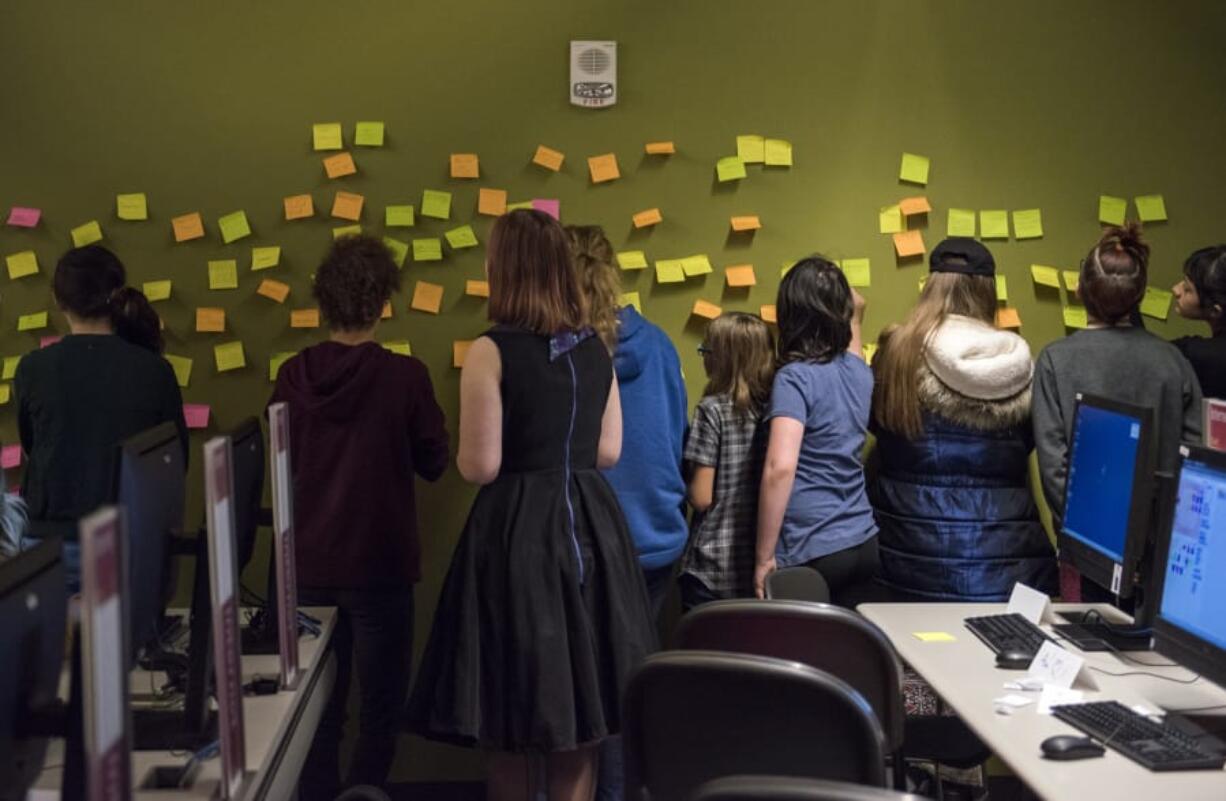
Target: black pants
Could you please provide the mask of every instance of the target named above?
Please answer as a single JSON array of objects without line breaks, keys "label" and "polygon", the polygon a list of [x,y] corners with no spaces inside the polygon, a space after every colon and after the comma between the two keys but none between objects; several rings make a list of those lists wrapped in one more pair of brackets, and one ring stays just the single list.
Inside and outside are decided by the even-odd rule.
[{"label": "black pants", "polygon": [[[344,787],[360,784],[382,786],[386,780],[395,752],[399,718],[409,689],[414,619],[413,588],[390,590],[344,590],[304,587],[298,591],[301,605],[337,606],[338,618],[331,645],[337,661],[336,685],[325,709],[300,778],[299,794],[302,801],[332,801]],[[342,785],[339,752],[345,723],[349,691],[355,660],[360,693],[360,714],[354,760]]]},{"label": "black pants", "polygon": [[866,596],[872,593],[872,581],[879,568],[878,541],[875,535],[859,545],[829,554],[807,562],[807,566],[818,571],[826,581],[830,589],[832,603],[852,609]]},{"label": "black pants", "polygon": [[678,584],[681,601],[681,606],[683,613],[703,604],[714,601],[720,600],[724,597],[710,590],[704,583],[691,574],[683,573],[678,579]]}]

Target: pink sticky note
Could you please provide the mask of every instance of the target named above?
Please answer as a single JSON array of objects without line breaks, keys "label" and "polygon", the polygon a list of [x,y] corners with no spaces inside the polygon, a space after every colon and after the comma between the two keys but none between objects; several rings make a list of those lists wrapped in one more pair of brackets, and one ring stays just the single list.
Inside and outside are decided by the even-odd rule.
[{"label": "pink sticky note", "polygon": [[208,426],[210,414],[210,406],[205,404],[193,404],[185,403],[183,406],[183,412],[186,424],[188,429],[202,429]]},{"label": "pink sticky note", "polygon": [[555,219],[560,221],[560,201],[557,199],[532,199],[532,205],[533,209],[545,212]]},{"label": "pink sticky note", "polygon": [[62,336],[46,336],[41,338],[40,339],[40,349],[45,348],[58,343],[62,338]]},{"label": "pink sticky note", "polygon": [[0,448],[0,468],[7,469],[12,469],[18,467],[22,464],[22,450],[20,444],[13,444]]},{"label": "pink sticky note", "polygon": [[14,206],[11,210],[6,223],[11,226],[24,227],[36,227],[41,217],[41,210],[34,208]]}]

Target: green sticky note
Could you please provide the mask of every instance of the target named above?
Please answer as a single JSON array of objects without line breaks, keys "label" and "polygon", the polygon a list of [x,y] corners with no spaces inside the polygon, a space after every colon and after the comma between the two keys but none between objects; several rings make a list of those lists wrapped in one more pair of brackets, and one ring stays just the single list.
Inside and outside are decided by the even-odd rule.
[{"label": "green sticky note", "polygon": [[841,261],[840,265],[850,286],[867,288],[871,286],[871,273],[870,258],[850,258]]},{"label": "green sticky note", "polygon": [[508,212],[519,209],[532,209],[533,205],[532,200],[518,202],[508,203],[505,210]]},{"label": "green sticky note", "polygon": [[883,207],[879,211],[879,232],[883,234],[889,234],[901,232],[903,229],[903,218],[899,204],[895,204]]},{"label": "green sticky note", "polygon": [[436,238],[424,238],[420,239],[414,239],[412,243],[413,257],[414,261],[436,261],[442,259],[442,244],[440,239]]},{"label": "green sticky note", "polygon": [[781,278],[786,276],[789,271],[794,267],[797,262],[795,261],[785,261],[781,263],[781,272],[780,274]]},{"label": "green sticky note", "polygon": [[119,219],[139,221],[148,219],[146,195],[142,193],[117,194],[117,215]]},{"label": "green sticky note", "polygon": [[1062,274],[1066,288],[1069,292],[1074,293],[1076,292],[1079,286],[1079,273],[1076,271],[1063,271]]},{"label": "green sticky note", "polygon": [[246,364],[243,346],[241,341],[219,344],[214,347],[215,364],[218,372],[225,372],[243,368]]},{"label": "green sticky note", "polygon": [[685,277],[691,277],[706,274],[713,272],[708,256],[704,254],[700,254],[680,259]]},{"label": "green sticky note", "polygon": [[618,305],[623,307],[632,306],[641,313],[642,309],[640,293],[636,291],[634,292],[622,293],[619,297]]},{"label": "green sticky note", "polygon": [[716,167],[718,181],[721,182],[744,179],[747,174],[745,167],[745,163],[738,156],[730,156],[718,159]]},{"label": "green sticky note", "polygon": [[1088,327],[1088,317],[1086,308],[1079,306],[1068,306],[1063,308],[1063,320],[1066,328],[1077,329],[1084,329]]},{"label": "green sticky note", "polygon": [[238,289],[238,283],[237,260],[216,260],[208,262],[209,286],[210,290]]},{"label": "green sticky note", "polygon": [[382,241],[384,244],[392,253],[393,258],[398,267],[402,268],[408,253],[409,247],[408,243],[389,237],[384,237]]},{"label": "green sticky note", "polygon": [[1100,195],[1099,202],[1098,220],[1102,223],[1112,225],[1122,226],[1125,222],[1127,203],[1126,199],[1112,196]]},{"label": "green sticky note", "polygon": [[16,279],[37,274],[39,270],[35,251],[23,251],[6,257],[6,262],[10,279]]},{"label": "green sticky note", "polygon": [[648,264],[644,251],[627,251],[615,254],[619,265],[622,270],[637,270],[647,268]]},{"label": "green sticky note", "polygon": [[1168,317],[1170,306],[1173,296],[1170,291],[1159,289],[1152,287],[1147,287],[1140,308],[1141,314],[1165,321]]},{"label": "green sticky note", "polygon": [[421,206],[421,212],[422,216],[445,220],[449,219],[452,195],[448,192],[431,190],[424,190]]},{"label": "green sticky note", "polygon": [[9,381],[15,377],[15,372],[23,356],[18,355],[3,358],[3,364],[2,375],[0,375],[0,380]]},{"label": "green sticky note", "polygon": [[28,331],[41,329],[46,327],[48,323],[48,313],[45,311],[20,316],[18,319],[18,331]]},{"label": "green sticky note", "polygon": [[1020,240],[1025,239],[1041,238],[1043,234],[1042,222],[1040,209],[1029,209],[1025,210],[1016,210],[1012,212],[1015,237]]},{"label": "green sticky note", "polygon": [[1051,287],[1059,289],[1060,284],[1060,271],[1054,267],[1032,264],[1031,267],[1031,272],[1034,284]]},{"label": "green sticky note", "polygon": [[284,363],[297,354],[294,352],[277,352],[270,358],[269,367],[269,382],[275,382],[281,367]]},{"label": "green sticky note", "polygon": [[171,366],[174,372],[178,386],[185,389],[189,384],[193,366],[193,360],[190,358],[169,354],[164,354],[164,358]]},{"label": "green sticky note", "polygon": [[217,222],[222,235],[223,242],[227,244],[250,235],[251,231],[247,218],[244,211],[240,210],[223,216]]},{"label": "green sticky note", "polygon": [[779,139],[767,139],[765,142],[765,164],[768,166],[791,166],[793,162],[792,159],[792,145],[790,141]]},{"label": "green sticky note", "polygon": [[668,259],[666,260],[657,260],[655,264],[657,283],[676,283],[685,281],[686,276],[682,259]]},{"label": "green sticky note", "polygon": [[394,353],[405,356],[412,356],[411,343],[406,340],[384,342],[383,347],[387,350]]},{"label": "green sticky note", "polygon": [[475,233],[471,225],[465,225],[458,228],[448,231],[444,234],[450,247],[457,249],[476,247],[479,243]]},{"label": "green sticky note", "polygon": [[314,124],[312,128],[313,132],[313,147],[315,151],[328,150],[343,150],[343,139],[341,122]]},{"label": "green sticky note", "polygon": [[252,271],[258,271],[271,268],[277,266],[279,262],[281,248],[278,246],[267,246],[263,247],[253,247],[251,267]]},{"label": "green sticky note", "polygon": [[1007,280],[1006,276],[997,273],[995,276],[996,298],[998,302],[1008,302],[1008,297]]},{"label": "green sticky note", "polygon": [[415,225],[415,215],[414,206],[410,205],[390,205],[385,207],[385,225],[388,227],[411,227]]},{"label": "green sticky note", "polygon": [[1159,194],[1138,196],[1134,198],[1140,220],[1144,222],[1164,221],[1168,219],[1163,195]]},{"label": "green sticky note", "polygon": [[760,135],[738,135],[736,139],[737,147],[737,157],[744,163],[762,163],[765,159],[765,138]]},{"label": "green sticky note", "polygon": [[75,247],[80,247],[103,240],[103,234],[98,221],[90,221],[79,226],[71,230],[71,237]]},{"label": "green sticky note", "polygon": [[947,223],[947,236],[974,237],[977,229],[976,224],[977,216],[975,210],[950,208],[948,212]]},{"label": "green sticky note", "polygon": [[162,301],[167,300],[171,297],[172,289],[172,280],[157,280],[144,283],[142,289],[143,293],[150,302]]},{"label": "green sticky note", "polygon": [[1009,224],[1007,210],[980,210],[980,236],[984,239],[1009,239]]},{"label": "green sticky note", "polygon": [[354,236],[362,234],[362,229],[360,224],[352,224],[331,229],[334,240],[347,236]]},{"label": "green sticky note", "polygon": [[901,181],[920,184],[927,184],[929,175],[930,161],[927,157],[904,152],[902,156],[899,176]]},{"label": "green sticky note", "polygon": [[381,147],[384,143],[384,123],[380,121],[359,121],[356,125],[354,142],[355,146]]}]

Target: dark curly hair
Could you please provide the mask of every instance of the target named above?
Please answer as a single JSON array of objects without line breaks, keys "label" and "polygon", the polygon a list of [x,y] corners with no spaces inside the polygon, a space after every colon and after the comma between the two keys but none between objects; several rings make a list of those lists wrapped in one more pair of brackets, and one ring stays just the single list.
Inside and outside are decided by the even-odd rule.
[{"label": "dark curly hair", "polygon": [[400,274],[390,251],[379,239],[363,235],[344,236],[334,242],[317,270],[314,281],[313,294],[328,325],[335,330],[359,330],[371,327],[380,317],[384,306],[400,286]]}]

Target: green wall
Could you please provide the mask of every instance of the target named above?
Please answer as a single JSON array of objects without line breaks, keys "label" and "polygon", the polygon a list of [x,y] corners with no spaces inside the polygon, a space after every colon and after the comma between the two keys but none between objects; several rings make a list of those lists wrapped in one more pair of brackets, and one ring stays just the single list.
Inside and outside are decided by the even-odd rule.
[{"label": "green wall", "polygon": [[[32,231],[0,226],[0,254],[36,249],[43,274],[15,282],[0,278],[0,353],[11,356],[37,347],[37,335],[15,333],[17,315],[50,307],[48,275],[73,226],[95,218],[137,282],[171,277],[174,297],[161,305],[171,352],[196,359],[186,400],[214,404],[214,433],[261,409],[269,393],[266,364],[272,352],[302,348],[322,334],[288,329],[289,308],[309,305],[309,277],[337,222],[325,216],[337,188],[366,195],[362,225],[379,234],[385,203],[419,203],[423,188],[454,192],[451,222],[422,221],[402,234],[431,237],[471,220],[484,243],[491,219],[474,215],[478,185],[507,188],[512,200],[560,197],[564,222],[602,222],[618,249],[645,249],[651,259],[708,253],[718,273],[677,286],[655,286],[650,271],[624,274],[626,289],[642,293],[646,314],[674,336],[695,399],[703,382],[695,347],[702,331],[687,311],[698,297],[748,311],[773,301],[781,262],[817,250],[836,258],[868,256],[874,266],[867,318],[868,335],[902,316],[915,298],[921,262],[895,263],[889,238],[877,233],[877,208],[916,192],[896,180],[903,150],[931,157],[929,247],[943,235],[947,208],[1042,208],[1046,235],[1038,241],[990,243],[1034,349],[1062,334],[1059,293],[1036,293],[1027,276],[1031,262],[1073,268],[1097,236],[1097,195],[1165,194],[1171,222],[1150,227],[1155,284],[1169,287],[1190,249],[1224,239],[1223,159],[1226,5],[1207,2],[817,2],[355,2],[90,3],[6,2],[0,23],[0,60],[8,85],[0,100],[0,206],[41,206],[45,221]],[[462,295],[465,280],[482,276],[482,250],[405,268],[406,285],[380,338],[407,339],[429,366],[455,435],[458,372],[451,367],[451,343],[482,331],[485,304]],[[419,591],[418,643],[425,638],[437,591],[473,491],[453,471],[420,499],[426,575]],[[619,41],[620,104],[602,112],[567,104],[567,41],[575,37]],[[310,146],[311,123],[343,120],[347,143],[357,119],[386,120],[388,144],[379,150],[355,149],[359,175],[329,182]],[[741,133],[760,133],[794,142],[795,167],[751,173],[737,185],[716,185],[712,166]],[[473,754],[407,741],[399,777],[471,777],[480,761]],[[443,315],[408,312],[408,290],[417,278],[446,285]],[[171,237],[170,217],[197,209],[205,216],[208,238],[177,246]],[[241,273],[238,291],[208,291],[206,261],[237,257]],[[248,369],[217,376],[211,346],[236,338],[246,345]],[[587,181],[585,157],[611,151],[619,157],[623,179],[596,187]],[[255,235],[226,247],[217,234],[216,217],[245,208]],[[193,334],[193,308],[217,305],[228,310],[230,334]],[[457,150],[481,155],[481,181],[449,181],[447,155]],[[150,221],[117,221],[114,195],[147,192]],[[755,263],[760,284],[747,293],[723,288],[722,266]],[[287,224],[280,213],[283,195],[312,192],[318,216]],[[247,272],[252,245],[281,244],[282,265],[258,276]],[[562,173],[546,173],[528,162],[540,142],[568,154]],[[750,239],[728,236],[728,217],[742,212],[760,214],[765,227]],[[254,295],[262,276],[288,281],[293,291],[285,307]],[[632,231],[631,213],[660,206],[666,222],[645,234]],[[670,158],[643,157],[643,143],[672,138],[680,151]],[[1173,318],[1150,326],[1165,337],[1197,330]],[[13,404],[0,408],[0,438],[15,438]]]}]

